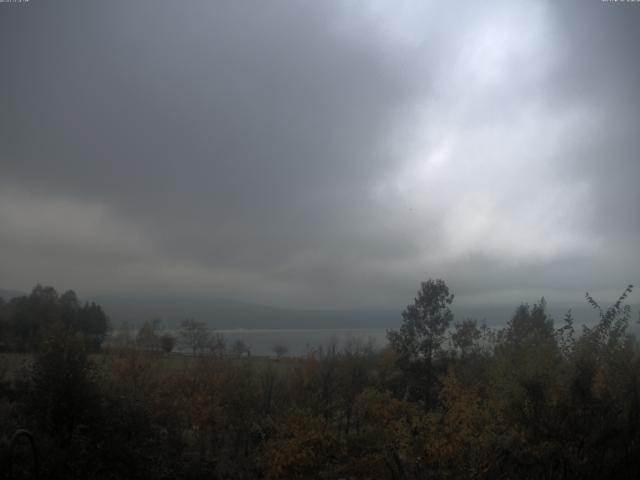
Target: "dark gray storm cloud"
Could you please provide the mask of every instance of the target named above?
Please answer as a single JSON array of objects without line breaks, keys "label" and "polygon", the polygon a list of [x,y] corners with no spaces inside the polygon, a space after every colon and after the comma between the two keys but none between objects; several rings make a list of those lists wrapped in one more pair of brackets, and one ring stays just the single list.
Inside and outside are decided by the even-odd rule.
[{"label": "dark gray storm cloud", "polygon": [[640,62],[636,58],[640,17],[638,4],[610,4],[599,2],[500,2],[447,5],[425,2],[352,4],[344,2],[281,2],[35,1],[0,5],[0,286],[23,289],[38,281],[87,292],[208,293],[274,304],[317,307],[402,305],[423,278],[442,275],[466,299],[502,302],[515,292],[518,301],[544,294],[564,301],[589,288],[609,292],[637,280],[639,264],[634,246],[640,240],[638,135]]}]

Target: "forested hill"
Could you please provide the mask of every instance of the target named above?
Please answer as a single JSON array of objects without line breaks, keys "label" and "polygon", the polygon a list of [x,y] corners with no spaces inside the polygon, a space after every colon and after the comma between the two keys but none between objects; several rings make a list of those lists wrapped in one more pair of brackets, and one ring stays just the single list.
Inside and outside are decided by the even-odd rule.
[{"label": "forested hill", "polygon": [[[186,296],[158,296],[144,295],[138,296],[134,293],[126,296],[80,296],[81,301],[94,302],[102,307],[114,326],[126,322],[132,325],[141,325],[144,321],[158,317],[166,327],[175,327],[185,318],[194,318],[207,323],[209,327],[219,329],[250,328],[259,329],[274,329],[285,328],[289,329],[348,328],[391,328],[398,324],[399,316],[397,310],[309,310],[280,308],[254,304],[211,296],[192,297]],[[0,289],[0,297],[6,301],[12,298],[25,296],[29,294],[14,290]]]},{"label": "forested hill", "polygon": [[[403,305],[388,308],[372,309],[354,309],[312,310],[280,308],[211,296],[190,297],[186,296],[132,296],[97,296],[86,299],[95,302],[103,307],[115,326],[123,322],[136,325],[153,318],[160,318],[167,327],[177,326],[184,318],[193,318],[204,322],[210,327],[216,329],[322,329],[395,328],[401,320],[400,312]],[[470,306],[459,305],[453,308],[456,319],[475,318],[492,326],[504,326],[513,314],[517,304]],[[597,321],[597,316],[591,307],[582,300],[578,300],[575,305],[549,302],[549,313],[557,320],[561,320],[570,307],[580,323],[589,323]],[[530,303],[536,302],[539,298],[528,299]],[[407,301],[412,300],[409,294]]]},{"label": "forested hill", "polygon": [[[249,303],[212,296],[207,297],[167,296],[132,296],[100,296],[89,298],[104,308],[115,326],[123,322],[136,325],[152,318],[160,318],[167,327],[177,326],[184,318],[193,318],[204,322],[210,327],[216,329],[322,329],[395,328],[401,320],[400,314],[401,306],[386,309],[318,310],[289,309]],[[503,326],[512,317],[516,304],[476,307],[457,306],[453,309],[456,319],[475,318],[492,326]],[[584,301],[576,306],[560,304],[551,304],[549,310],[552,316],[560,321],[570,307],[580,320],[588,323],[597,319],[593,311]],[[539,299],[529,299],[533,302]]]},{"label": "forested hill", "polygon": [[[167,328],[176,326],[185,318],[193,318],[204,322],[210,327],[216,329],[322,329],[395,328],[400,320],[400,306],[392,309],[330,310],[310,310],[280,308],[211,296],[174,296],[134,295],[120,295],[84,296],[80,293],[80,300],[94,302],[101,305],[111,320],[112,325],[118,325],[124,322],[134,325],[140,325],[146,320],[159,317]],[[503,326],[511,317],[516,305],[509,304],[478,307],[457,306],[453,309],[456,319],[475,318],[492,326]],[[557,320],[561,319],[570,307],[581,323],[595,321],[596,316],[593,310],[584,302],[573,305],[557,304],[550,302],[549,309],[551,315]],[[5,300],[25,294],[15,290],[0,289],[0,297]]]},{"label": "forested hill", "polygon": [[91,299],[103,306],[114,324],[125,321],[131,324],[138,324],[151,318],[161,318],[166,326],[177,326],[185,317],[194,318],[208,324],[211,328],[222,329],[244,328],[249,329],[281,329],[356,328],[390,328],[398,324],[399,318],[398,310],[308,310],[279,308],[214,297],[146,296],[100,296]]}]

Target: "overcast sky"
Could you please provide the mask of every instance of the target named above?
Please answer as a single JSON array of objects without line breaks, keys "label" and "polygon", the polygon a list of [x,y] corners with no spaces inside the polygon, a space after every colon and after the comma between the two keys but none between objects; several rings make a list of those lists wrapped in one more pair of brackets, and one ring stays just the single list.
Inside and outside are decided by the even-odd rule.
[{"label": "overcast sky", "polygon": [[328,2],[306,1],[31,0],[25,3],[0,3],[0,287],[29,290],[37,281],[86,295],[131,293],[214,295],[279,306],[318,308],[395,308],[410,301],[422,279],[443,277],[464,303],[516,303],[545,295],[553,301],[579,300],[587,289],[609,298],[640,279],[640,3],[499,1]]}]

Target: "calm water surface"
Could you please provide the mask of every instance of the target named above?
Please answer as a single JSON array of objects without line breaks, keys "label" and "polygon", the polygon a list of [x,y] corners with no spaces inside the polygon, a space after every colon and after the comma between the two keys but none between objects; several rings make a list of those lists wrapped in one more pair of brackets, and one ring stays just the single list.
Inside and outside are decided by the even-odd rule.
[{"label": "calm water surface", "polygon": [[288,348],[288,355],[303,355],[320,347],[326,347],[335,342],[339,350],[351,339],[359,340],[365,342],[372,340],[376,349],[383,348],[386,344],[386,329],[234,329],[230,330],[216,330],[215,332],[223,334],[229,347],[237,340],[242,340],[249,346],[253,355],[274,355],[272,348],[276,345],[282,345]]}]

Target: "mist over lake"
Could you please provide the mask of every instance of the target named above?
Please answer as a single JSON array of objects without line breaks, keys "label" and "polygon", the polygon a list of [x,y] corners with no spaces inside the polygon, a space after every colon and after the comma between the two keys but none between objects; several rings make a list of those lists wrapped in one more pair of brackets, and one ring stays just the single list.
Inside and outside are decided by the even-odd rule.
[{"label": "mist over lake", "polygon": [[373,342],[373,348],[378,349],[382,348],[387,344],[386,335],[386,329],[377,328],[373,329],[240,329],[220,330],[216,332],[222,334],[229,345],[241,339],[249,348],[252,355],[267,356],[274,356],[273,347],[277,345],[282,345],[288,349],[287,355],[294,356],[301,356],[314,351],[321,347],[325,349],[333,345],[340,349],[344,347],[348,341],[359,341],[363,343]]}]

